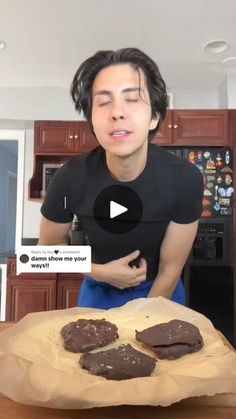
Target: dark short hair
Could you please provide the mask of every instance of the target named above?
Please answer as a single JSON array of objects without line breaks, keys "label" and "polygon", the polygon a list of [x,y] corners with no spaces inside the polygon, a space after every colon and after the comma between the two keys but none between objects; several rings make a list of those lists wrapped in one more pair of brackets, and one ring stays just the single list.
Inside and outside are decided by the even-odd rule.
[{"label": "dark short hair", "polygon": [[159,123],[155,129],[149,131],[149,140],[153,138],[158,130],[161,121],[165,118],[167,106],[167,97],[166,86],[157,65],[150,57],[140,50],[136,48],[124,48],[116,51],[110,50],[99,51],[82,63],[76,72],[71,85],[71,95],[75,104],[75,108],[78,112],[82,111],[90,126],[93,132],[92,119],[92,89],[94,81],[98,73],[103,69],[112,65],[125,64],[129,64],[137,70],[141,69],[145,75],[146,83],[150,98],[152,117],[155,117],[159,115]]}]

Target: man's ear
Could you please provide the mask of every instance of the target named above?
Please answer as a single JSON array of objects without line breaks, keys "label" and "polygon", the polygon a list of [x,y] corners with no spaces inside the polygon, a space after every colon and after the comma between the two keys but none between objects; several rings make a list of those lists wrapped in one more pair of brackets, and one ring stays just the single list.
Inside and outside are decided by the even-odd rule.
[{"label": "man's ear", "polygon": [[152,118],[150,125],[150,130],[154,130],[157,126],[160,119],[160,117],[158,113],[156,116]]}]

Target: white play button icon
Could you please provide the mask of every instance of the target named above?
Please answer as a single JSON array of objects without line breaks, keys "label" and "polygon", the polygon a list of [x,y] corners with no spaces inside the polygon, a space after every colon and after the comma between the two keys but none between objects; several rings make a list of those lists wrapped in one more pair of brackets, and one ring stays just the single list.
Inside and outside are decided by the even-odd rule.
[{"label": "white play button icon", "polygon": [[114,218],[128,211],[128,208],[121,205],[114,201],[110,201],[110,218]]},{"label": "white play button icon", "polygon": [[125,234],[129,232],[137,226],[141,220],[143,211],[142,202],[137,193],[131,188],[122,185],[112,185],[105,188],[99,193],[95,199],[93,209],[94,216],[97,223],[104,231],[113,234]]}]

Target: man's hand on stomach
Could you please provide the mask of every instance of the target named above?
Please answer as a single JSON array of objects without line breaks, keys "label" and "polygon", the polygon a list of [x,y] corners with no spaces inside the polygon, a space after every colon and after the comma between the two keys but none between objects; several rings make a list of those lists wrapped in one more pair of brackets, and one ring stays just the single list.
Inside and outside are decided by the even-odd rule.
[{"label": "man's hand on stomach", "polygon": [[105,282],[119,289],[123,289],[136,286],[140,284],[146,280],[147,270],[147,265],[145,259],[143,258],[140,259],[138,267],[134,266],[132,268],[129,264],[140,255],[140,250],[136,250],[128,255],[118,259],[109,262],[104,264],[92,264],[91,277],[100,282]]}]

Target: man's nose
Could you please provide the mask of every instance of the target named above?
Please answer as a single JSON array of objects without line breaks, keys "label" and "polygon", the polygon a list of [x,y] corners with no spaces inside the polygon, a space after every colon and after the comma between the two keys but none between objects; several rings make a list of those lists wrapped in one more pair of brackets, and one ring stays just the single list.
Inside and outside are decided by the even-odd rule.
[{"label": "man's nose", "polygon": [[124,116],[121,114],[117,113],[116,115],[112,115],[112,119],[115,121],[120,119],[124,119]]},{"label": "man's nose", "polygon": [[122,104],[121,105],[120,101],[114,101],[111,110],[111,118],[114,120],[124,119],[125,115],[125,113]]}]

